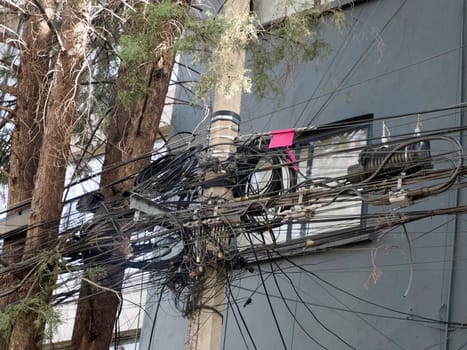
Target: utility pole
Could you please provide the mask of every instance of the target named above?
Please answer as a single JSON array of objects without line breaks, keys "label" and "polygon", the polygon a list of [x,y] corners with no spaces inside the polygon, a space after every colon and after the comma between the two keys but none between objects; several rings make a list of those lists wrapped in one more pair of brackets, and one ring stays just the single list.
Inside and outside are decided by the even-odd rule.
[{"label": "utility pole", "polygon": [[[201,284],[196,306],[190,315],[189,320],[187,350],[220,350],[222,325],[222,315],[224,300],[224,290],[226,278],[226,273],[222,265],[216,266],[204,266],[204,274],[201,278]],[[224,95],[222,91],[216,89],[214,97],[212,118],[211,120],[209,144],[212,148],[212,157],[221,163],[236,151],[234,140],[238,133],[238,128],[240,120],[241,90],[228,97]],[[224,13],[227,18],[247,18],[249,14],[249,0],[227,0],[224,6]],[[228,242],[227,234],[220,224],[220,229],[200,233],[204,235],[209,235],[210,241],[217,241],[221,247],[208,247],[214,256],[220,253]],[[229,62],[234,72],[242,71],[245,63],[245,50],[234,51],[230,50],[224,53],[224,61]],[[233,197],[226,187],[216,186],[207,189],[204,194],[205,198],[223,200]]]}]

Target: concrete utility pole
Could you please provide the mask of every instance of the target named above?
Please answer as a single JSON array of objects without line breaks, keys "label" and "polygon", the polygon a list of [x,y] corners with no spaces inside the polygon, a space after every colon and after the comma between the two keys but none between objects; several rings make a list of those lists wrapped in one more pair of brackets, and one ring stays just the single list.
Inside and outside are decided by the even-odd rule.
[{"label": "concrete utility pole", "polygon": [[[187,350],[220,350],[222,325],[222,315],[224,300],[225,272],[221,267],[217,268],[206,266],[197,306],[190,316],[189,321]],[[228,97],[216,89],[214,98],[213,111],[211,122],[209,143],[212,148],[212,156],[221,162],[225,160],[236,151],[233,141],[237,135],[240,118],[241,90]],[[227,0],[224,6],[225,17],[246,18],[249,14],[249,0]],[[231,51],[225,52],[224,60],[232,65],[232,71],[242,71],[245,61],[245,52]],[[226,187],[211,187],[205,191],[204,197],[215,199],[231,199],[231,194]],[[223,245],[227,244],[227,233],[221,229],[219,232],[209,232],[203,233],[209,235]],[[212,247],[212,253],[216,256],[218,247]]]}]

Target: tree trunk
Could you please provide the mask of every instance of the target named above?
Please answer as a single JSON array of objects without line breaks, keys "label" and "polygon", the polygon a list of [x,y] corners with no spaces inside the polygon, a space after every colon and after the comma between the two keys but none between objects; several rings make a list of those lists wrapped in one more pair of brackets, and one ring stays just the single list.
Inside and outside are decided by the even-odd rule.
[{"label": "tree trunk", "polygon": [[[118,183],[118,180],[125,178],[143,169],[151,161],[149,156],[137,161],[130,161],[138,157],[147,155],[152,151],[156,138],[174,63],[174,52],[168,51],[163,60],[163,67],[157,67],[150,65],[143,68],[142,72],[148,79],[148,91],[146,97],[141,101],[130,111],[126,110],[121,104],[117,104],[111,118],[107,140],[103,170],[100,186],[105,197],[108,198],[132,187],[132,179]],[[104,265],[107,277],[100,281],[101,286],[112,288],[116,293],[104,290],[96,294],[85,281],[81,287],[72,340],[72,350],[108,350],[112,337],[112,333],[119,304],[117,293],[121,293],[125,268],[120,263]],[[125,72],[121,70],[117,88],[125,89]],[[121,249],[121,256],[115,257],[116,261],[124,262],[125,257]],[[119,167],[115,167],[127,161],[131,162]]]},{"label": "tree trunk", "polygon": [[[40,99],[47,86],[46,80],[49,62],[49,54],[51,47],[51,30],[37,8],[28,2],[25,9],[29,14],[23,25],[22,38],[24,43],[20,55],[20,68],[17,75],[17,86],[15,118],[15,125],[12,138],[12,150],[10,158],[10,171],[8,179],[8,201],[9,215],[15,214],[30,206],[29,202],[34,186],[34,179],[37,169],[43,132],[41,120],[44,109],[45,99]],[[5,296],[0,297],[0,313],[8,305],[17,301],[18,295],[14,292],[14,288],[22,278],[22,274],[5,273],[0,275],[0,293]],[[5,238],[3,243],[2,262],[8,265],[18,263],[22,258],[23,246],[25,233],[20,233],[12,237]],[[39,0],[47,14],[51,14],[53,6],[53,0]],[[8,349],[8,340],[0,335],[0,350]],[[26,204],[21,206],[21,202]]]},{"label": "tree trunk", "polygon": [[[32,197],[30,218],[24,246],[23,259],[27,260],[33,257],[50,256],[53,252],[61,214],[65,175],[69,152],[70,140],[76,106],[77,80],[80,74],[85,55],[88,25],[88,0],[74,0],[64,4],[60,37],[62,45],[55,67],[55,72],[48,96],[47,110],[42,121],[44,125],[44,135]],[[45,320],[40,317],[40,309],[23,308],[14,323],[10,340],[10,350],[21,350],[38,349],[42,342]],[[55,281],[54,276],[55,267],[51,261],[30,278],[24,285],[19,294],[23,301],[33,298],[43,301],[43,305],[48,305]]]},{"label": "tree trunk", "polygon": [[[8,207],[12,207],[19,203],[30,199],[34,185],[34,177],[37,169],[43,129],[41,121],[44,110],[44,93],[47,87],[47,74],[49,62],[49,55],[51,48],[51,33],[50,29],[37,8],[28,3],[26,10],[30,13],[23,26],[22,36],[25,46],[21,51],[20,60],[20,66],[17,77],[17,96],[15,124],[13,135],[8,188]],[[48,14],[52,16],[53,0],[41,0],[40,2]]]},{"label": "tree trunk", "polygon": [[[24,23],[22,38],[26,47],[21,51],[20,60],[20,67],[17,80],[17,96],[15,124],[12,139],[12,150],[10,158],[10,169],[8,187],[8,207],[12,208],[22,203],[28,203],[17,209],[11,210],[10,214],[14,214],[23,210],[28,207],[34,185],[34,177],[36,173],[39,157],[39,152],[42,140],[43,129],[40,121],[44,108],[44,101],[41,97],[47,85],[46,79],[49,61],[49,54],[51,43],[51,31],[35,6],[28,6],[27,10],[31,13]],[[17,245],[18,241],[22,243],[22,237],[5,238],[2,259],[8,263],[15,263],[21,259],[22,247]],[[43,1],[44,8],[48,8],[54,4],[52,0]],[[5,299],[0,298],[0,307],[5,305]]]}]

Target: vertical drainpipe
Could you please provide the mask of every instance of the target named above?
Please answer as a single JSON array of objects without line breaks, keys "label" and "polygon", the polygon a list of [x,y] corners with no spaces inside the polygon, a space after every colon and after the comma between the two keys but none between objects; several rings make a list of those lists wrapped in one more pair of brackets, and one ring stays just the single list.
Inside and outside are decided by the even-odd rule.
[{"label": "vertical drainpipe", "polygon": [[[459,226],[459,214],[456,215],[453,226],[453,235],[451,251],[450,269],[450,273],[448,281],[448,291],[446,303],[447,307],[445,319],[447,323],[444,327],[444,350],[449,350],[449,323],[451,315],[452,299],[454,279],[454,271],[456,264],[455,260],[456,256],[457,231]],[[465,13],[467,0],[462,0],[462,5],[461,16],[459,53],[458,82],[458,102],[459,104],[463,102],[464,92],[464,49],[464,34],[466,27],[466,18]],[[463,123],[464,114],[463,109],[459,109],[459,126],[461,130],[463,129],[464,121]],[[460,188],[458,188],[456,192],[456,207],[459,207],[460,203]],[[459,131],[459,141],[462,146],[463,144],[463,140],[462,131]]]}]

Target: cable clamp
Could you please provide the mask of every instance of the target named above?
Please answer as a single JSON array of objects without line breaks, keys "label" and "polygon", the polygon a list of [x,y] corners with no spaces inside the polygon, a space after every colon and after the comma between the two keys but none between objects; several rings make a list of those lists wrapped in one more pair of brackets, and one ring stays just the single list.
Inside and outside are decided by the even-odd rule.
[{"label": "cable clamp", "polygon": [[313,204],[305,206],[292,207],[291,209],[283,211],[281,214],[285,216],[286,218],[291,219],[310,218],[314,216],[315,214],[316,209],[320,208],[323,205],[319,204]]},{"label": "cable clamp", "polygon": [[406,207],[413,204],[413,199],[408,196],[408,192],[402,189],[396,192],[389,191],[389,202],[394,205],[396,205],[399,207]]}]

